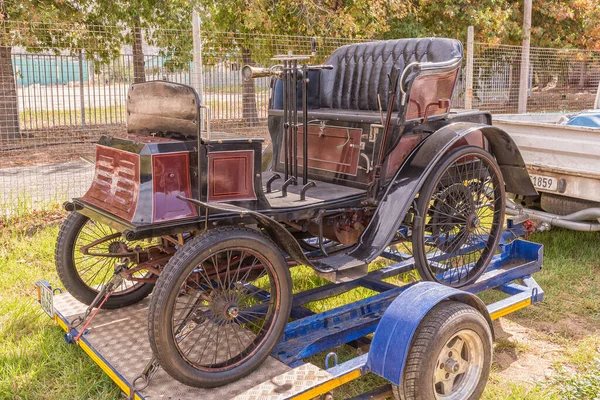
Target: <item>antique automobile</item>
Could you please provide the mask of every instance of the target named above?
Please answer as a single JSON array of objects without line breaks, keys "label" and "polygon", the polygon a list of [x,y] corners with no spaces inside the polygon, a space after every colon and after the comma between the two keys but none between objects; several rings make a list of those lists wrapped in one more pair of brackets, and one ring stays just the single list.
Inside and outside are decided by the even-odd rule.
[{"label": "antique automobile", "polygon": [[459,288],[480,277],[496,252],[504,222],[505,191],[525,195],[536,195],[517,146],[505,132],[492,126],[489,112],[450,113],[450,104],[462,60],[462,43],[441,37],[360,43],[340,47],[321,65],[307,65],[307,57],[288,54],[274,58],[274,66],[265,69],[246,65],[242,72],[244,78],[272,77],[268,121],[271,144],[263,151],[263,139],[211,132],[196,91],[189,86],[161,81],[133,84],[128,92],[128,136],[104,136],[97,145],[94,181],[86,194],[64,205],[71,212],[60,230],[56,250],[57,271],[66,289],[77,299],[93,308],[118,308],[138,302],[151,293],[148,322],[150,342],[158,364],[175,379],[192,386],[209,387],[224,385],[248,374],[266,358],[277,343],[290,316],[292,289],[290,269],[303,264],[334,283],[353,281],[365,275],[370,263],[392,245],[401,259],[414,259],[420,278]]}]

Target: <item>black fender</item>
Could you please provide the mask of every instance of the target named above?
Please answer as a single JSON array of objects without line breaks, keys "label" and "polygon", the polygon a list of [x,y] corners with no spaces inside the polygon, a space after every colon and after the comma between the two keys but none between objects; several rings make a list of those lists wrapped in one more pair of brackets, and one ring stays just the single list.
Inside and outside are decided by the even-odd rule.
[{"label": "black fender", "polygon": [[200,201],[195,199],[178,196],[178,198],[196,205],[219,211],[234,213],[241,215],[247,215],[253,218],[257,221],[258,225],[262,227],[273,241],[294,260],[299,264],[309,266],[322,273],[330,273],[334,269],[316,261],[311,262],[306,256],[296,239],[283,225],[268,216],[252,210],[237,206],[225,203],[212,203]]},{"label": "black fender", "polygon": [[501,169],[508,192],[525,195],[538,195],[530,179],[520,152],[512,139],[505,131],[489,125],[464,122],[456,122],[443,127],[425,139],[420,146],[415,149],[399,169],[387,187],[375,212],[369,224],[361,236],[356,246],[347,254],[352,257],[368,263],[375,259],[388,246],[417,194],[427,178],[445,154],[462,138],[471,132],[480,131],[488,141],[490,146],[490,152],[494,154]]}]

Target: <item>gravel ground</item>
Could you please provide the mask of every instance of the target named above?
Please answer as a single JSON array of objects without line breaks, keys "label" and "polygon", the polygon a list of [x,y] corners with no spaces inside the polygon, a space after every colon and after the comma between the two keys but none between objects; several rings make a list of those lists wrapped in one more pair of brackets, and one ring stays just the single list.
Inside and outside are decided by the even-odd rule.
[{"label": "gravel ground", "polygon": [[40,208],[55,202],[61,202],[73,197],[82,196],[89,187],[93,174],[93,165],[82,161],[71,161],[69,162],[0,168],[0,215],[31,209]]}]

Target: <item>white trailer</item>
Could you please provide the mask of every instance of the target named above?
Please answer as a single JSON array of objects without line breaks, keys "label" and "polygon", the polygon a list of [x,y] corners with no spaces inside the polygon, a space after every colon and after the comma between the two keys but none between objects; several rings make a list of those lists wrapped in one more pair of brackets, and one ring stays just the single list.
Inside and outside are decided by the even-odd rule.
[{"label": "white trailer", "polygon": [[494,116],[493,124],[509,133],[521,151],[534,185],[540,194],[538,199],[520,199],[508,205],[508,213],[515,215],[526,215],[550,225],[560,226],[571,229],[600,231],[600,94],[596,100],[596,110],[575,114],[519,114]]}]

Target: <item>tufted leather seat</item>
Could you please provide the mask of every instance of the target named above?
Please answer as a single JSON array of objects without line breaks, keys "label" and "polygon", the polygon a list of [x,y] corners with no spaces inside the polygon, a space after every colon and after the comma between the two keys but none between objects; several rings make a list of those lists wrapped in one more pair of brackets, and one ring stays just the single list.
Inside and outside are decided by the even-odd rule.
[{"label": "tufted leather seat", "polygon": [[455,39],[437,38],[413,38],[361,43],[343,46],[335,50],[325,63],[335,66],[333,70],[323,70],[320,75],[319,102],[319,108],[379,111],[378,98],[379,93],[383,109],[387,111],[387,93],[389,89],[388,75],[394,66],[403,71],[406,66],[412,62],[441,62],[462,57],[463,51],[461,43]]}]

